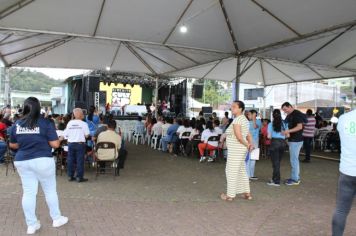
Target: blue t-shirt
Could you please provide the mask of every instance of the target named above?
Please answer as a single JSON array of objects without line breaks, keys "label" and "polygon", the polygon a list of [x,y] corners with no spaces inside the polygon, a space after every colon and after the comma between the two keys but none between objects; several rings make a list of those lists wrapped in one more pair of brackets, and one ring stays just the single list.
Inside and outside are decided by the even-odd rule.
[{"label": "blue t-shirt", "polygon": [[340,168],[340,172],[347,175],[352,176],[356,176],[356,155],[355,157],[356,149],[356,110],[347,113],[341,116],[338,121],[337,129],[339,133],[341,144],[341,151]]},{"label": "blue t-shirt", "polygon": [[12,143],[16,143],[20,146],[15,156],[15,161],[23,161],[43,157],[52,157],[52,149],[47,142],[58,140],[58,137],[55,128],[54,124],[47,119],[43,118],[39,118],[36,127],[31,129],[23,126],[23,121],[21,120],[17,121],[13,128],[11,129],[10,142]]},{"label": "blue t-shirt", "polygon": [[255,143],[258,143],[259,139],[259,134],[262,124],[260,119],[256,119],[256,122],[257,128],[254,128],[253,121],[249,121],[249,131],[251,134],[252,138]]},{"label": "blue t-shirt", "polygon": [[177,131],[179,127],[179,125],[177,124],[173,124],[168,128],[167,132],[166,139],[170,141],[172,141],[172,139],[174,135]]},{"label": "blue t-shirt", "polygon": [[92,120],[92,121],[88,119],[88,115],[86,118],[86,122],[88,125],[90,131],[90,135],[93,136],[94,136],[95,133],[99,124],[100,120],[99,116],[95,115],[93,115]]},{"label": "blue t-shirt", "polygon": [[[267,132],[271,135],[271,138],[280,139],[285,139],[285,136],[280,132],[278,132],[274,131],[272,122],[268,124]],[[282,124],[281,131],[286,130],[288,130],[288,125],[286,125],[283,121]]]}]

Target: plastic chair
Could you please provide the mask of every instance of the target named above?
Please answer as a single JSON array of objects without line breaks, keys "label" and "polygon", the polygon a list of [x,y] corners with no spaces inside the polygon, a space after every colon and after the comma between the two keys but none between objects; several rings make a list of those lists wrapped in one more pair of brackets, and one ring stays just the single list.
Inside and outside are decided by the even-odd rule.
[{"label": "plastic chair", "polygon": [[180,139],[180,143],[179,145],[180,151],[182,154],[182,155],[186,156],[185,147],[184,143],[183,145],[183,140],[188,141],[190,136],[191,132],[183,132],[181,137]]},{"label": "plastic chair", "polygon": [[199,152],[198,147],[197,145],[201,142],[201,134],[197,134],[193,136],[192,141],[196,142],[194,143],[199,143],[196,145],[192,145],[192,149],[191,154],[193,157],[194,153],[195,152]]},{"label": "plastic chair", "polygon": [[159,137],[159,135],[155,134],[151,137],[150,144],[151,148],[156,149],[157,149],[157,145]]},{"label": "plastic chair", "polygon": [[325,148],[327,139],[326,141],[326,139],[329,132],[328,130],[321,130],[319,134],[314,140],[313,144],[313,148],[315,151],[315,144],[317,143],[320,148],[320,150],[326,149]]},{"label": "plastic chair", "polygon": [[[208,157],[213,159],[213,161],[215,161],[219,155],[219,146],[217,146],[211,149],[208,149],[208,147],[205,148],[204,152],[209,154],[209,155],[205,155]],[[219,142],[220,138],[219,136],[210,136],[208,139],[207,143],[212,142]],[[214,154],[212,155],[211,156],[210,153],[212,150]],[[217,154],[215,153],[218,152]]]}]

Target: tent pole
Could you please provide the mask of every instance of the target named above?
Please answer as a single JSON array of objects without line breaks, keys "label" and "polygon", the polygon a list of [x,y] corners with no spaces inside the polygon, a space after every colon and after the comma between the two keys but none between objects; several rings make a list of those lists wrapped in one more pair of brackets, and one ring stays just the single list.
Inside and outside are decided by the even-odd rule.
[{"label": "tent pole", "polygon": [[264,86],[263,89],[263,118],[266,118],[266,86]]},{"label": "tent pole", "polygon": [[297,108],[298,104],[298,82],[296,82],[295,90],[296,94],[295,103],[295,108]]},{"label": "tent pole", "polygon": [[10,69],[11,68],[7,67],[5,69],[5,73],[4,90],[4,100],[5,106],[10,104],[11,103],[10,90]]},{"label": "tent pole", "polygon": [[159,78],[157,75],[156,79],[155,88],[155,116],[157,119],[158,115],[158,82]]},{"label": "tent pole", "polygon": [[240,85],[241,69],[241,57],[239,53],[237,56],[236,76],[235,85],[235,100],[239,100],[240,89]]},{"label": "tent pole", "polygon": [[316,90],[316,83],[315,80],[313,84],[314,96],[314,113],[317,112],[317,100],[318,98]]},{"label": "tent pole", "polygon": [[355,109],[354,108],[354,105],[355,93],[353,92],[356,92],[356,91],[354,91],[355,85],[356,87],[356,75],[354,78],[353,76],[352,83],[352,95],[351,100],[352,98],[351,103],[351,110]]},{"label": "tent pole", "polygon": [[203,81],[203,100],[205,104],[206,102],[205,97],[206,93],[205,86],[205,78]]}]

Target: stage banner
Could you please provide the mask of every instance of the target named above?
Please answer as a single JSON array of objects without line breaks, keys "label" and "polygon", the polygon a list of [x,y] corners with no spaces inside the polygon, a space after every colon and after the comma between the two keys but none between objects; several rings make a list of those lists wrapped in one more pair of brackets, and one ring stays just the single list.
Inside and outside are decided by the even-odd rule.
[{"label": "stage banner", "polygon": [[112,94],[111,107],[122,107],[126,105],[129,105],[131,101],[131,90],[129,89],[117,88],[113,88],[112,90]]}]

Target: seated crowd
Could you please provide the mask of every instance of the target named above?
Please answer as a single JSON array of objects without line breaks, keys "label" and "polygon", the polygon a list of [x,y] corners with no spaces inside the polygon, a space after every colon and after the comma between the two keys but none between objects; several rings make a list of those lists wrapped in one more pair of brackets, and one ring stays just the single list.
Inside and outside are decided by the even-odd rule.
[{"label": "seated crowd", "polygon": [[[120,131],[112,115],[98,115],[94,106],[89,109],[88,115],[84,116],[82,109],[76,107],[72,113],[64,115],[42,113],[41,116],[49,120],[55,128],[61,144],[60,148],[52,150],[54,155],[63,154],[64,158],[59,165],[66,168],[68,176],[70,181],[84,182],[88,180],[84,176],[84,165],[86,161],[91,166],[93,162],[97,162],[101,169],[101,172],[105,172],[105,163],[99,159],[98,154],[100,154],[100,159],[105,160],[109,158],[114,159],[104,150],[94,150],[97,144],[101,142],[109,142],[114,143],[117,155],[116,160],[117,169],[124,168],[124,164],[127,153],[121,135]],[[4,154],[9,147],[6,142],[16,121],[21,117],[21,108],[16,115],[11,115],[11,110],[3,110],[0,113],[0,165],[4,163]]]},{"label": "seated crowd", "polygon": [[199,117],[190,119],[182,118],[183,119],[177,118],[163,117],[159,116],[155,118],[149,113],[144,122],[140,116],[138,118],[132,131],[135,138],[139,134],[143,140],[147,140],[148,144],[156,149],[173,154],[175,156],[179,155],[188,156],[194,154],[199,155],[200,162],[207,161],[212,162],[216,157],[215,151],[226,149],[225,140],[226,136],[222,135],[232,120],[228,118],[228,112],[221,123],[215,114],[206,120],[201,114]]}]

